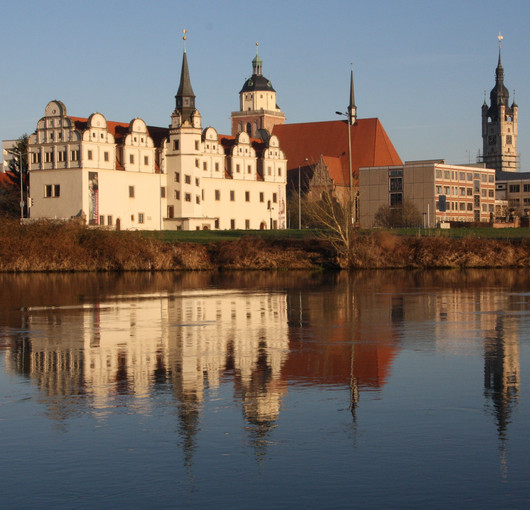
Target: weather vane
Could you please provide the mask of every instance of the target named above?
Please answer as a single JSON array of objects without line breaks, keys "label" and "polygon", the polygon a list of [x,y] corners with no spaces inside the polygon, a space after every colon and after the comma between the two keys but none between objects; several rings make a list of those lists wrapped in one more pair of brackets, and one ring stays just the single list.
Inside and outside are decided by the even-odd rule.
[{"label": "weather vane", "polygon": [[499,45],[499,49],[501,46],[501,42],[502,44],[503,37],[501,32],[500,31],[498,37]]}]

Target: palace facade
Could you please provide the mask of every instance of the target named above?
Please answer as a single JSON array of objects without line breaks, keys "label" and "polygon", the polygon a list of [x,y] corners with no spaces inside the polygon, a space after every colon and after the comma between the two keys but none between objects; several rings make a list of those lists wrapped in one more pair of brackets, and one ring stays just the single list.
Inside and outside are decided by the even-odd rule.
[{"label": "palace facade", "polygon": [[35,131],[30,137],[28,147],[31,199],[30,218],[67,219],[78,217],[93,225],[122,229],[174,230],[225,229],[257,229],[286,228],[285,199],[287,162],[276,136],[262,132],[260,138],[251,137],[246,129],[231,135],[221,135],[212,127],[203,128],[201,115],[195,106],[195,97],[191,84],[187,56],[184,51],[179,86],[169,128],[147,126],[142,119],[137,118],[128,123],[110,122],[99,112],[84,118],[69,116],[65,105],[57,99],[48,103]]}]

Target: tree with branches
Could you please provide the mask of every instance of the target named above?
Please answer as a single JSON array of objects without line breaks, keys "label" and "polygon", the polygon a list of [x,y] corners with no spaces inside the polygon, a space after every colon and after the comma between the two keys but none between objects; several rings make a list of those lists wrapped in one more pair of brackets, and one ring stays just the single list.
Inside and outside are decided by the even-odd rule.
[{"label": "tree with branches", "polygon": [[29,185],[28,162],[28,134],[22,134],[12,148],[8,149],[8,152],[12,157],[9,162],[6,174],[7,178],[10,182],[10,186],[3,188],[0,194],[0,209],[4,214],[15,215],[13,210],[14,194],[18,196],[18,205],[20,208],[20,200],[24,201],[23,216],[27,218],[28,204],[28,191]]}]

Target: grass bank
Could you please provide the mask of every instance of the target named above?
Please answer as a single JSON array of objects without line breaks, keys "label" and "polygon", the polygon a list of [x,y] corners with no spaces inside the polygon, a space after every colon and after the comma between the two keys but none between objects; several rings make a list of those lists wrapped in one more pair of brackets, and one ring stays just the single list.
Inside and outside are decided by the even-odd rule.
[{"label": "grass bank", "polygon": [[[123,271],[272,269],[280,270],[346,268],[346,263],[336,252],[324,233],[315,231],[272,231],[250,232],[246,231],[198,232],[119,232],[95,229],[73,223],[38,222],[24,226],[13,220],[0,220],[0,272],[50,271]],[[402,232],[398,235],[383,231],[358,233],[353,240],[352,268],[380,269],[385,268],[443,268],[530,267],[530,237],[519,236],[515,239],[489,238],[485,235],[454,238],[443,235],[428,236]]]}]

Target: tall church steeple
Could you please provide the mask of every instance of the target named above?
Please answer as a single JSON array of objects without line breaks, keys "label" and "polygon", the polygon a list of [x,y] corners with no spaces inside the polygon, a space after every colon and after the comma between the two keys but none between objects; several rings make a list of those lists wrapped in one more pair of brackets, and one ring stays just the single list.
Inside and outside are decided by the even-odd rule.
[{"label": "tall church steeple", "polygon": [[482,116],[483,160],[488,168],[494,168],[498,171],[517,171],[518,167],[517,140],[517,124],[518,108],[515,101],[509,106],[509,93],[504,83],[504,71],[501,59],[501,43],[504,37],[499,33],[499,51],[498,62],[495,73],[495,85],[490,93],[490,106],[485,100],[482,106]]},{"label": "tall church steeple", "polygon": [[348,109],[348,119],[351,125],[355,124],[357,117],[357,108],[355,104],[354,89],[353,73],[353,69],[351,69],[350,86],[350,99]]}]

